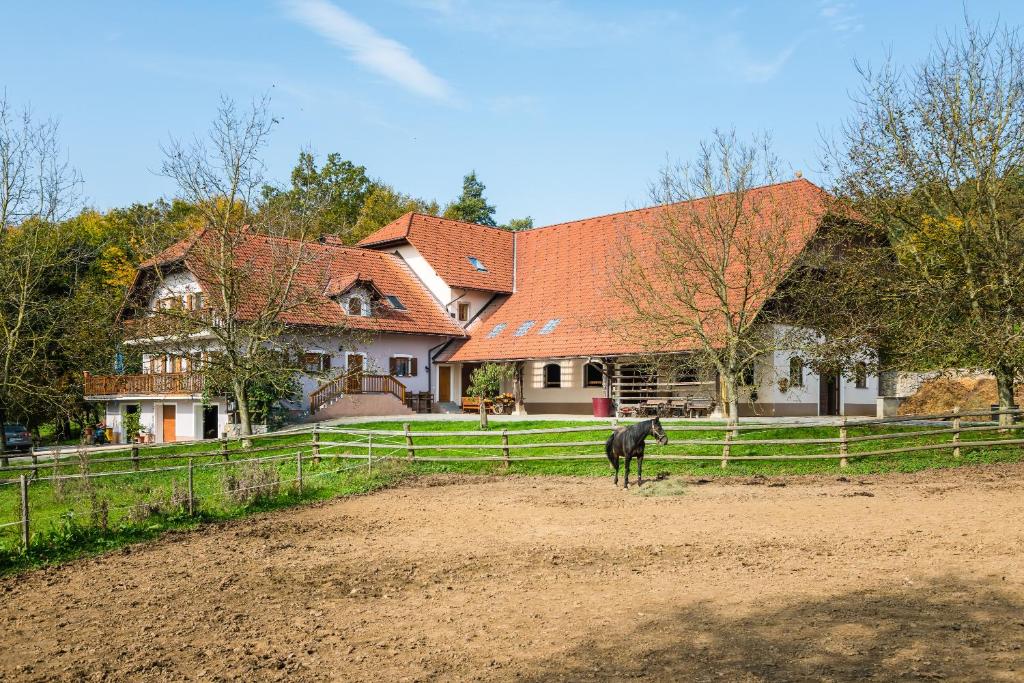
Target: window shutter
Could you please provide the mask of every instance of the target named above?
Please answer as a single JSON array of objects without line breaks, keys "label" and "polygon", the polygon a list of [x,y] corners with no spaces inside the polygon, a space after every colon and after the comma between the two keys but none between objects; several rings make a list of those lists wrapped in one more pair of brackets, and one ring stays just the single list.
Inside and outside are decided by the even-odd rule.
[{"label": "window shutter", "polygon": [[397,375],[397,358],[392,356],[389,360],[389,373],[393,376]]},{"label": "window shutter", "polygon": [[331,370],[331,356],[328,354],[321,355],[322,361],[321,369],[325,372]]},{"label": "window shutter", "polygon": [[418,358],[414,357],[410,359],[410,376],[417,376],[418,368]]}]

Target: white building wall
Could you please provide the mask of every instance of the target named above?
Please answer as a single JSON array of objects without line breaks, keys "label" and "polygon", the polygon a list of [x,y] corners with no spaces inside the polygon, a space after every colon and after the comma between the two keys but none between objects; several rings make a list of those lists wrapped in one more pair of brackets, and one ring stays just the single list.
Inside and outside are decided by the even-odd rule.
[{"label": "white building wall", "polygon": [[155,309],[159,301],[173,296],[181,298],[190,293],[200,293],[201,289],[193,274],[187,270],[166,275],[158,284],[150,300],[149,306],[151,310]]},{"label": "white building wall", "polygon": [[[157,443],[165,442],[163,431],[163,409],[165,405],[175,405],[175,441],[201,440],[202,436],[203,403],[193,398],[155,398],[126,399],[105,402],[105,425],[113,429],[119,442],[124,443],[123,417],[128,405],[138,405],[140,409],[140,420],[142,431],[155,435]],[[228,424],[225,400],[219,399],[210,403],[218,408],[217,435],[227,432]]]}]

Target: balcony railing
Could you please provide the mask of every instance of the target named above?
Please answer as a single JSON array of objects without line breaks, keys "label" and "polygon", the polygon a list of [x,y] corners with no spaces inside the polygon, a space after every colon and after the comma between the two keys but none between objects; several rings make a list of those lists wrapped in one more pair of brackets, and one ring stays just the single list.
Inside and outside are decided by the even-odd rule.
[{"label": "balcony railing", "polygon": [[84,380],[84,395],[90,396],[147,395],[169,395],[182,394],[193,395],[202,394],[204,389],[203,376],[195,373],[160,373],[125,375],[97,376],[86,373]]}]

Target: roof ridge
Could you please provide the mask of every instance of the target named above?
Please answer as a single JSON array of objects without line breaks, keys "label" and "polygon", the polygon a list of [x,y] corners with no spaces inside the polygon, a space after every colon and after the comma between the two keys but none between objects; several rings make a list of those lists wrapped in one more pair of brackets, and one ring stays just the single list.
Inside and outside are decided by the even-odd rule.
[{"label": "roof ridge", "polygon": [[[526,229],[518,232],[529,233],[576,223],[651,210],[663,207],[676,206],[702,201],[732,194],[734,192],[725,192],[721,193],[667,204],[658,204],[591,216]],[[824,189],[805,178],[801,177],[789,180],[770,183],[749,188],[748,191],[761,190],[784,185],[805,183],[824,193]]]}]

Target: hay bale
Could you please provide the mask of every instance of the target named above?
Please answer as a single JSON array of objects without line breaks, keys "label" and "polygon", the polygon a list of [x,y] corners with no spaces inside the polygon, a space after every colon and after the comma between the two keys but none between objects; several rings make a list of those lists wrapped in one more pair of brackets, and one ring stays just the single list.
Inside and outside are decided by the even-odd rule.
[{"label": "hay bale", "polygon": [[[924,382],[915,394],[903,401],[899,408],[898,414],[903,415],[942,413],[949,413],[958,405],[963,412],[987,411],[997,400],[996,383],[993,377],[964,377],[960,378],[937,378]],[[1019,405],[1024,405],[1024,387],[1020,387],[1016,393],[1015,402]],[[968,419],[985,419],[983,416]]]}]

